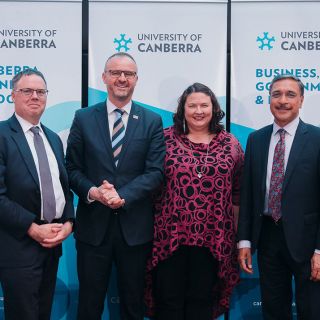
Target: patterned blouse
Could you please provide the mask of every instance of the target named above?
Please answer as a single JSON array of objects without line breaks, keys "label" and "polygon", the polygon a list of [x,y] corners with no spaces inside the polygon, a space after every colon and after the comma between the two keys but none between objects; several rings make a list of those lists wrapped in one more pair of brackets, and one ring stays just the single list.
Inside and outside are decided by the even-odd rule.
[{"label": "patterned blouse", "polygon": [[239,279],[235,235],[235,229],[233,211],[233,205],[239,205],[240,185],[240,177],[242,172],[244,157],[242,149],[237,139],[227,131],[222,131],[215,136],[209,144],[193,143],[185,136],[177,135],[172,127],[165,129],[166,150],[165,167],[165,183],[155,202],[156,211],[152,255],[147,267],[147,277],[146,300],[148,308],[148,315],[152,316],[154,312],[154,301],[152,291],[152,279],[151,272],[161,260],[165,260],[182,245],[207,247],[219,264],[218,271],[218,282],[213,289],[214,294],[213,309],[213,319],[225,312],[229,309],[229,302],[233,287],[238,283]]}]

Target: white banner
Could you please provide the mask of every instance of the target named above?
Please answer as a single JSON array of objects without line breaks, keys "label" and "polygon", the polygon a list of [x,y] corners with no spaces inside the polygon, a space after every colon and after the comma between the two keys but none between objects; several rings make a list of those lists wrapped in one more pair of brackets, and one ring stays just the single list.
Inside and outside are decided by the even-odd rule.
[{"label": "white banner", "polygon": [[[301,78],[305,86],[305,100],[300,113],[303,120],[316,125],[320,125],[320,94],[320,82],[319,78],[320,72],[319,56],[320,44],[320,22],[318,16],[320,9],[320,1],[232,1],[232,31],[231,35],[232,41],[232,65],[231,88],[232,92],[231,107],[231,130],[245,147],[248,134],[255,130],[272,123],[273,117],[269,108],[269,95],[268,91],[271,80],[277,75],[290,73]],[[230,319],[261,319],[261,302],[259,286],[259,275],[257,271],[256,260],[254,260],[254,267],[256,271],[254,277],[244,275],[240,285],[236,287],[234,294],[234,307],[230,313]],[[296,319],[296,309],[293,303],[294,319]]]},{"label": "white banner", "polygon": [[305,121],[316,125],[320,125],[320,113],[318,109],[320,104],[320,83],[319,79],[320,71],[319,61],[320,43],[320,23],[319,19],[320,1],[304,1],[296,2],[281,1],[247,2],[233,1],[232,6],[232,77],[231,81],[232,95],[231,113],[232,131],[245,143],[246,136],[251,131],[262,127],[272,122],[272,116],[269,110],[268,92],[270,81],[278,74],[290,73],[301,78],[306,87],[304,104],[301,111],[301,118]]},{"label": "white banner", "polygon": [[[0,120],[5,120],[13,114],[13,105],[11,97],[12,85],[11,81],[14,75],[25,68],[36,68],[44,74],[49,90],[47,107],[41,121],[61,136],[64,144],[73,119],[75,110],[81,107],[81,57],[82,49],[81,2],[77,1],[65,2],[1,1],[0,6],[1,17],[0,26]],[[60,260],[58,276],[51,319],[64,319],[75,318],[75,312],[77,300],[75,289],[78,285],[76,271],[74,242],[71,236],[64,243],[64,255]],[[3,315],[3,297],[0,289],[0,320]]]},{"label": "white banner", "polygon": [[106,90],[101,78],[106,58],[112,54],[120,51],[127,52],[136,59],[138,66],[139,79],[133,99],[155,109],[171,121],[171,112],[175,111],[178,98],[189,85],[195,82],[201,82],[209,86],[220,99],[223,109],[225,105],[226,69],[226,45],[227,7],[226,3],[189,3],[159,2],[155,3],[145,2],[90,2],[89,11],[89,97],[90,103],[101,101]]},{"label": "white banner", "polygon": [[11,80],[14,75],[21,70],[29,67],[37,69],[43,73],[47,81],[49,91],[47,109],[43,117],[43,122],[63,136],[69,129],[75,110],[80,107],[81,89],[81,2],[22,2],[0,1],[0,8],[1,15],[0,28],[0,120],[7,119],[13,112],[13,106],[11,98]]}]

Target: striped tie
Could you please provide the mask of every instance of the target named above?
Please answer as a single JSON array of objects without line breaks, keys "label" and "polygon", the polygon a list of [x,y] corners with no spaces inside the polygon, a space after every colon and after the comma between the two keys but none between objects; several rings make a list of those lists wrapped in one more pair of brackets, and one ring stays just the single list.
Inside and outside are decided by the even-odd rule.
[{"label": "striped tie", "polygon": [[122,116],[124,112],[123,110],[119,109],[115,109],[116,117],[116,118],[113,129],[112,136],[112,147],[115,164],[117,167],[118,163],[120,154],[125,133],[125,129],[124,124],[122,120]]}]

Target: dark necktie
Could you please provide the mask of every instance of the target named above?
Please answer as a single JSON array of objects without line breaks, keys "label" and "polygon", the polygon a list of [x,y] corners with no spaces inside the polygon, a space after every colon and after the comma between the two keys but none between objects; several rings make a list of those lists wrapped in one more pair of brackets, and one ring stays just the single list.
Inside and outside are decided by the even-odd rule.
[{"label": "dark necktie", "polygon": [[268,212],[276,222],[281,218],[281,204],[282,188],[284,177],[284,168],[285,146],[285,135],[286,131],[283,129],[279,129],[278,131],[280,138],[276,145],[275,149],[274,154],[270,184],[269,192],[268,205]]},{"label": "dark necktie", "polygon": [[41,183],[42,198],[43,206],[43,217],[46,221],[51,222],[55,218],[56,212],[56,204],[53,186],[51,174],[48,159],[43,140],[39,133],[40,129],[36,126],[31,128],[30,130],[34,135],[34,144],[38,159],[40,179]]},{"label": "dark necktie", "polygon": [[122,117],[124,111],[120,109],[115,109],[116,115],[116,119],[114,123],[112,135],[112,147],[115,164],[117,167],[119,161],[120,153],[122,148],[123,140],[125,133],[124,122],[123,124]]}]

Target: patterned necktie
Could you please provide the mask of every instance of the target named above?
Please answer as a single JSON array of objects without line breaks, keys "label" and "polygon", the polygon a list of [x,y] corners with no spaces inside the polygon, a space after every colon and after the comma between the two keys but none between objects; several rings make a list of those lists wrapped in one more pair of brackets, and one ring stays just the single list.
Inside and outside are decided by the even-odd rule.
[{"label": "patterned necktie", "polygon": [[53,186],[51,174],[48,159],[43,140],[39,133],[40,128],[36,126],[31,128],[30,130],[34,135],[34,144],[36,152],[38,158],[39,170],[41,185],[41,190],[43,206],[43,218],[49,222],[51,222],[55,218],[56,212],[56,204]]},{"label": "patterned necktie", "polygon": [[112,147],[115,164],[117,167],[119,161],[120,153],[122,148],[123,140],[125,133],[125,129],[124,124],[122,120],[122,116],[124,113],[124,111],[120,109],[115,109],[116,114],[116,118],[113,129],[112,136]]},{"label": "patterned necktie", "polygon": [[282,186],[284,178],[284,167],[285,145],[285,135],[286,131],[283,129],[279,129],[278,131],[280,138],[275,147],[271,176],[268,203],[268,211],[276,223],[281,217],[281,206]]}]

